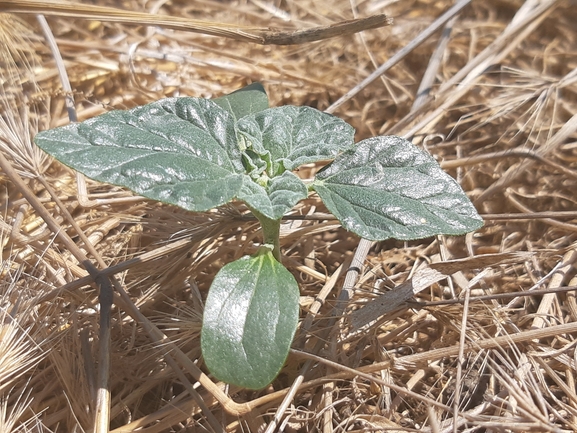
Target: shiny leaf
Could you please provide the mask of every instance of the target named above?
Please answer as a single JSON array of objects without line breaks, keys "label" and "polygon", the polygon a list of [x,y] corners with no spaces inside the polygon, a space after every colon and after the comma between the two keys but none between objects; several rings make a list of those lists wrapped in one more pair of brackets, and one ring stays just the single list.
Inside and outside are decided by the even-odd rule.
[{"label": "shiny leaf", "polygon": [[408,141],[396,136],[381,136],[362,141],[355,148],[340,155],[330,164],[318,173],[312,187],[319,195],[327,207],[339,220],[344,228],[370,240],[384,240],[390,238],[402,240],[418,239],[440,234],[456,235],[463,234],[481,227],[483,223],[475,208],[457,182],[442,170],[432,157]]},{"label": "shiny leaf", "polygon": [[236,120],[248,115],[267,109],[269,106],[268,98],[263,86],[259,83],[253,83],[226,96],[213,99],[214,102],[232,114]]},{"label": "shiny leaf", "polygon": [[246,256],[223,267],[216,276],[211,286],[205,306],[201,338],[201,346],[204,360],[210,372],[219,380],[246,388],[259,389],[270,383],[276,376],[284,364],[297,327],[299,312],[299,291],[297,283],[292,274],[275,259],[270,251],[264,250],[252,257]]},{"label": "shiny leaf", "polygon": [[354,139],[354,129],[345,122],[338,118],[309,107],[284,106],[267,109],[240,119],[237,126],[244,140],[247,147],[262,157],[269,165],[268,172],[271,177],[281,173],[285,170],[293,170],[304,164],[333,159],[341,152],[351,147]]},{"label": "shiny leaf", "polygon": [[95,180],[126,187],[145,197],[176,205],[188,210],[203,211],[228,202],[240,191],[244,169],[232,115],[211,101],[197,98],[168,98],[127,111],[113,111],[84,122],[38,133],[34,139],[37,145],[63,163]]}]

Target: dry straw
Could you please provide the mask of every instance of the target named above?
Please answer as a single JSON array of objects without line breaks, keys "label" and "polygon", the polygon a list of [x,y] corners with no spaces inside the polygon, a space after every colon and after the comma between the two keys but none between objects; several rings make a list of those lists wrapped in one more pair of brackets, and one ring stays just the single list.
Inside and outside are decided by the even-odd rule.
[{"label": "dry straw", "polygon": [[[0,156],[2,260],[0,286],[0,432],[165,432],[180,431],[273,432],[416,431],[577,432],[576,353],[577,167],[577,10],[571,1],[379,1],[246,0],[230,1],[82,2],[0,1]],[[342,230],[314,195],[299,205],[281,231],[286,263],[301,285],[302,321],[286,365],[274,383],[262,391],[247,391],[213,382],[204,369],[199,348],[199,329],[206,292],[219,266],[259,247],[258,226],[240,205],[226,206],[209,213],[193,214],[135,197],[125,190],[80,178],[36,149],[30,140],[37,130],[67,123],[71,112],[81,120],[111,109],[128,108],[166,96],[218,97],[254,81],[263,82],[274,104],[310,105],[334,113],[355,125],[358,139],[390,133],[406,136],[429,151],[463,186],[486,219],[485,228],[464,237],[441,237],[405,243],[390,241],[370,244]],[[101,310],[98,296],[113,292],[115,303],[110,313]],[[309,178],[318,167],[310,165],[298,173]]]}]

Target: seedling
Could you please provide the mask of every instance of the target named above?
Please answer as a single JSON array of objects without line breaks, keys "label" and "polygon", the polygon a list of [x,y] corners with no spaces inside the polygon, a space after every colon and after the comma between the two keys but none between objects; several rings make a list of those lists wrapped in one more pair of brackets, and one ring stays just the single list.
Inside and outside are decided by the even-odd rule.
[{"label": "seedling", "polygon": [[[113,111],[86,121],[38,133],[34,141],[38,146],[61,162],[95,180],[126,187],[145,197],[194,211],[205,211],[234,200],[243,201],[262,226],[263,244],[255,255],[243,257],[224,266],[216,275],[206,300],[201,337],[201,348],[206,365],[215,378],[253,390],[264,387],[275,378],[285,361],[298,324],[299,310],[299,287],[294,277],[281,263],[279,232],[282,217],[313,190],[345,228],[369,240],[414,240],[439,234],[458,235],[480,228],[483,221],[457,182],[444,172],[433,158],[406,140],[395,136],[378,136],[354,144],[354,128],[338,118],[309,107],[285,106],[270,108],[265,91],[260,84],[255,84],[215,100],[186,97],[164,99],[126,111]],[[293,172],[302,164],[333,160],[319,171],[312,182],[306,184]]]}]

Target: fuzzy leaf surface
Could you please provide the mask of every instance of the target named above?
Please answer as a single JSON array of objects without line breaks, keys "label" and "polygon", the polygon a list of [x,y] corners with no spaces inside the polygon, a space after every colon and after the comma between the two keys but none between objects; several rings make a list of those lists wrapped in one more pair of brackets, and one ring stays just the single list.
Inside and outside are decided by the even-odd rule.
[{"label": "fuzzy leaf surface", "polygon": [[264,88],[260,83],[253,83],[245,87],[229,94],[212,100],[214,102],[234,116],[235,120],[237,120],[247,115],[262,111],[269,108],[269,104],[268,97]]},{"label": "fuzzy leaf surface", "polygon": [[212,101],[198,98],[168,98],[126,111],[113,111],[80,123],[38,133],[35,138],[36,145],[66,165],[96,180],[126,187],[148,198],[179,206],[191,211],[204,211],[228,202],[240,192],[244,171],[233,116]]},{"label": "fuzzy leaf surface", "polygon": [[395,136],[380,136],[361,141],[356,147],[340,155],[330,164],[320,171],[312,185],[327,207],[339,220],[344,228],[370,240],[383,240],[391,238],[402,240],[418,239],[440,234],[457,235],[472,231],[484,225],[482,219],[458,183],[445,172],[432,157],[406,140]]},{"label": "fuzzy leaf surface", "polygon": [[291,171],[304,164],[325,160],[334,159],[338,153],[350,148],[354,142],[354,129],[344,121],[334,116],[309,107],[282,106],[267,109],[240,119],[237,125],[240,133],[244,138],[247,147],[259,155],[268,165],[268,173],[272,177],[281,173],[286,170]]},{"label": "fuzzy leaf surface", "polygon": [[218,272],[211,286],[205,305],[201,338],[201,348],[206,365],[212,374],[220,380],[246,388],[259,389],[270,383],[276,376],[285,362],[298,323],[299,309],[299,292],[298,285],[292,274],[275,259],[269,250],[253,256],[247,256],[226,265]]},{"label": "fuzzy leaf surface", "polygon": [[264,187],[253,181],[249,176],[245,176],[243,185],[240,192],[237,196],[238,199],[243,201],[251,207],[267,217],[274,220],[279,219],[289,211],[301,200],[307,198],[307,189],[303,182],[293,173],[287,171],[280,175],[269,180],[268,186]]}]

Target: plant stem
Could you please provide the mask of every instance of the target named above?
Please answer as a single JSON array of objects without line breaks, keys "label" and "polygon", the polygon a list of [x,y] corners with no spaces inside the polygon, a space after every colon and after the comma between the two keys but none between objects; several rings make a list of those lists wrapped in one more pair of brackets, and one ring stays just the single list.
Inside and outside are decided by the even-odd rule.
[{"label": "plant stem", "polygon": [[271,219],[253,209],[251,209],[252,212],[261,224],[263,235],[263,244],[271,249],[273,255],[278,262],[282,264],[282,259],[280,249],[280,237],[279,239],[281,219]]}]

